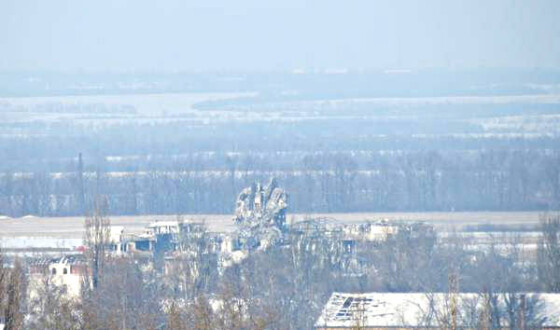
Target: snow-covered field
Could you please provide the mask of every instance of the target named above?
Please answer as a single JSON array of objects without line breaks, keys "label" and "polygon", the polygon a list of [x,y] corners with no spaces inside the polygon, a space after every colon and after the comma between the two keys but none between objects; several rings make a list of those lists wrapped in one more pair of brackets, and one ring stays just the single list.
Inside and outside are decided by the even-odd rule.
[{"label": "snow-covered field", "polygon": [[0,237],[0,247],[7,249],[17,249],[34,248],[57,249],[73,249],[83,244],[82,239],[74,238],[58,238],[46,236],[14,236],[10,237]]},{"label": "snow-covered field", "polygon": [[[539,212],[422,212],[408,213],[336,213],[314,214],[296,214],[288,215],[288,220],[296,222],[311,218],[323,218],[342,223],[357,223],[367,221],[385,220],[392,221],[424,221],[434,225],[444,231],[459,226],[483,224],[504,225],[534,225],[539,223]],[[0,244],[5,248],[70,248],[81,245],[84,228],[84,217],[57,217],[53,218],[28,216],[20,218],[11,218],[3,216],[0,220]],[[127,233],[141,233],[149,223],[157,220],[164,221],[177,219],[176,215],[145,215],[141,216],[110,216],[111,225],[124,226]],[[195,215],[183,215],[183,219],[191,219],[205,222],[211,232],[232,232],[235,228],[231,215],[223,214],[197,214]],[[503,234],[481,233],[461,233],[464,238],[475,238],[485,240],[492,236],[496,237]],[[528,232],[529,237],[533,240],[536,233]]]},{"label": "snow-covered field", "polygon": [[165,114],[169,115],[188,112],[193,110],[193,105],[203,101],[208,101],[221,100],[256,95],[253,93],[179,93],[175,94],[134,94],[112,95],[82,95],[64,96],[32,97],[0,98],[0,105],[10,105],[21,111],[32,110],[37,106],[54,105],[62,106],[69,105],[92,105],[115,106],[129,106],[134,108],[136,114],[149,115],[160,115]]}]

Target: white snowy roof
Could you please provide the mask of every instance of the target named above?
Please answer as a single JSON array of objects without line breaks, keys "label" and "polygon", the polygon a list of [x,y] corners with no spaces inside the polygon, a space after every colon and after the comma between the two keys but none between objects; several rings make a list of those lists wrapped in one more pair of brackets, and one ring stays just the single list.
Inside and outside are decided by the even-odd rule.
[{"label": "white snowy roof", "polygon": [[159,221],[158,220],[151,222],[148,226],[148,228],[167,227],[178,227],[179,225],[188,224],[204,224],[204,222],[202,221],[197,221],[190,219],[187,219],[179,221],[175,220]]},{"label": "white snowy roof", "polygon": [[165,227],[172,227],[180,225],[178,221],[156,221],[151,223],[147,226],[150,228]]},{"label": "white snowy roof", "polygon": [[[335,293],[330,297],[315,325],[318,328],[353,328],[358,324],[367,327],[437,327],[438,317],[450,310],[452,297],[447,293],[365,293],[361,294],[349,293]],[[542,303],[541,308],[537,307],[538,317],[544,320],[543,326],[550,327],[560,327],[560,294],[548,294],[524,293],[527,301],[535,298]],[[466,306],[473,306],[476,311],[480,312],[484,307],[484,299],[482,295],[475,293],[459,293],[454,297],[459,311],[466,310]],[[457,319],[457,325],[468,325],[469,319],[468,313],[458,314]],[[498,294],[498,304],[504,307],[504,295]],[[430,310],[435,311],[430,318]]]},{"label": "white snowy roof", "polygon": [[112,243],[116,243],[120,241],[120,238],[123,233],[124,233],[125,227],[123,226],[110,226],[109,231],[110,240]]}]

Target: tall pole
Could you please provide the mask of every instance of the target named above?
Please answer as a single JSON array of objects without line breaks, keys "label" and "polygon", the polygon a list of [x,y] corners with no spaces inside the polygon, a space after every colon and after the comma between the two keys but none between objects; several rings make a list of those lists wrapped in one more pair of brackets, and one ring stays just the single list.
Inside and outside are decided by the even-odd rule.
[{"label": "tall pole", "polygon": [[79,188],[78,195],[79,211],[82,215],[86,213],[86,205],[85,190],[83,172],[84,170],[82,154],[81,151],[78,156],[78,190]]}]

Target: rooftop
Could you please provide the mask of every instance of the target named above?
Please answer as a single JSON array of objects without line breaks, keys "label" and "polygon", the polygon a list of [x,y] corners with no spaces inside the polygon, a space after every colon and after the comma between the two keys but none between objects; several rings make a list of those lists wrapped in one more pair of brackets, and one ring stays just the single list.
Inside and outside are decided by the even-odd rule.
[{"label": "rooftop", "polygon": [[[361,294],[351,293],[335,293],[330,297],[315,325],[316,328],[352,328],[357,326],[373,328],[394,327],[437,327],[441,317],[448,316],[452,298],[449,293],[365,293]],[[542,327],[560,327],[560,294],[553,294],[519,293],[519,297],[523,296],[527,301],[527,305],[531,301],[535,302],[535,317],[543,321]],[[484,297],[477,293],[459,293],[454,298],[458,307],[457,324],[461,326],[472,326],[472,315],[479,315],[484,307]],[[497,294],[499,307],[505,308],[506,299],[504,294]],[[475,314],[466,312],[470,308]]]}]

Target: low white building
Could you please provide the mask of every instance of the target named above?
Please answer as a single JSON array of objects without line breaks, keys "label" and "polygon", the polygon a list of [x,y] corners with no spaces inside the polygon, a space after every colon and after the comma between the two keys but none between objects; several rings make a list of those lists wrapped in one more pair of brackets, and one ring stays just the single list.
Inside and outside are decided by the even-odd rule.
[{"label": "low white building", "polygon": [[28,297],[32,300],[39,295],[44,285],[45,278],[49,279],[50,283],[65,289],[67,296],[72,299],[79,299],[84,281],[88,273],[86,263],[81,255],[75,255],[71,256],[66,256],[59,258],[41,259],[29,265],[29,274]]}]

